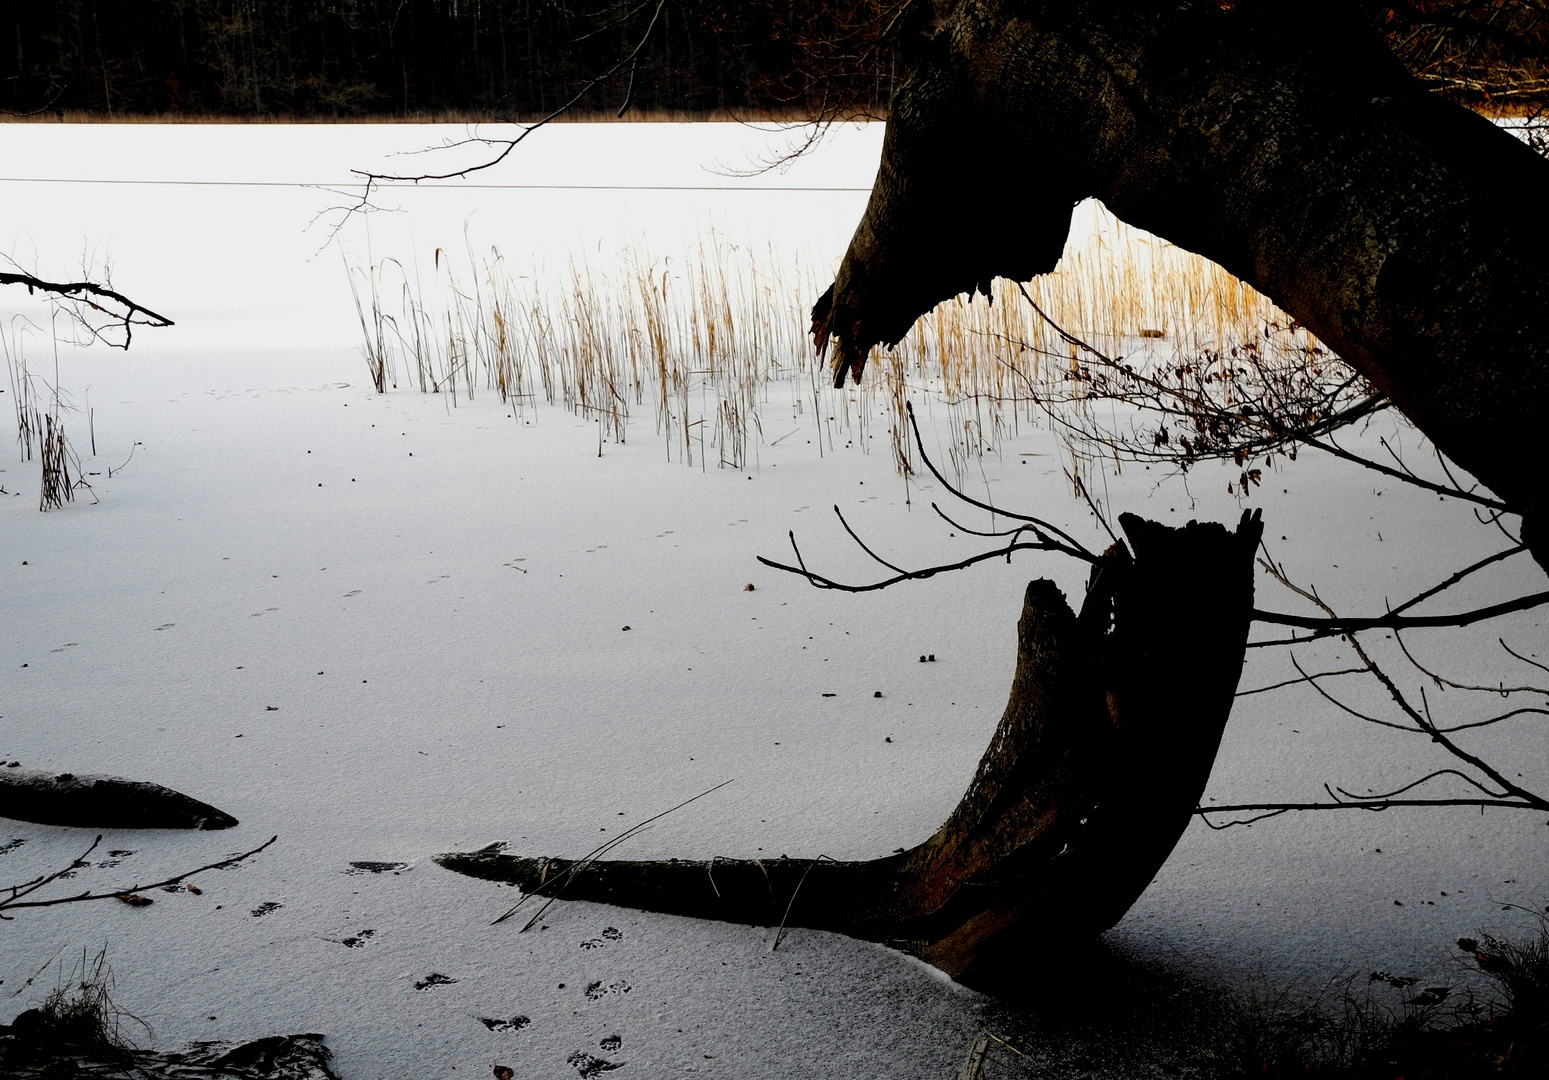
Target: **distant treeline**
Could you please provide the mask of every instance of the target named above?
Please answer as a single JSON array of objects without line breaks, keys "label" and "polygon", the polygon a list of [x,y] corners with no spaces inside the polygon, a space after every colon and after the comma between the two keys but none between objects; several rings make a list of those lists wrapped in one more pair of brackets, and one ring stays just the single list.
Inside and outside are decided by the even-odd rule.
[{"label": "distant treeline", "polygon": [[[902,0],[485,0],[16,0],[0,18],[0,113],[28,114],[273,116],[282,118],[483,114],[522,119],[542,117],[639,48],[635,58],[578,106],[582,113],[615,112],[626,100],[645,112],[832,117],[883,113],[899,75],[894,42],[884,30],[922,26]],[[1549,101],[1549,9],[1544,0],[1350,0],[1345,13],[1372,20],[1402,61],[1432,87],[1468,104],[1539,113]],[[1313,4],[1307,18],[1330,18],[1328,4]]]},{"label": "distant treeline", "polygon": [[0,108],[9,113],[192,114],[317,117],[476,112],[531,118],[551,111],[646,40],[634,64],[587,99],[586,111],[618,110],[628,94],[634,106],[648,111],[805,113],[842,99],[851,112],[883,110],[894,86],[891,47],[870,47],[857,56],[835,44],[875,38],[889,3],[755,0],[743,3],[559,0],[35,0],[10,5],[0,40]]}]

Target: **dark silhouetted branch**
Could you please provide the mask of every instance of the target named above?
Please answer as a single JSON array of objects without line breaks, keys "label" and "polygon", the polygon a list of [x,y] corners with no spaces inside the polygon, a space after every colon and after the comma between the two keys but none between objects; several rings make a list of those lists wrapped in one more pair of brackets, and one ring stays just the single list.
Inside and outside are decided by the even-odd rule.
[{"label": "dark silhouetted branch", "polygon": [[[130,344],[133,326],[140,325],[160,328],[175,325],[172,320],[134,301],[113,289],[87,281],[64,283],[46,281],[29,274],[0,271],[0,285],[17,284],[26,287],[30,293],[42,292],[64,299],[84,304],[91,309],[105,314],[124,329],[123,343],[104,342],[127,350]],[[99,331],[91,327],[93,335],[103,340]]]}]

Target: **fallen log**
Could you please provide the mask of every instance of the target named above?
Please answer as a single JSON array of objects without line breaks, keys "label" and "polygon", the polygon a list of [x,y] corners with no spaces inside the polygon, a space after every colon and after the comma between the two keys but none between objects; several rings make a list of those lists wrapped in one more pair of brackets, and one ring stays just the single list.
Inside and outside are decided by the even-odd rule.
[{"label": "fallen log", "polygon": [[992,983],[1032,950],[1093,937],[1116,923],[1150,883],[1189,823],[1210,773],[1240,676],[1253,603],[1253,560],[1262,529],[1258,513],[1244,514],[1235,533],[1213,522],[1173,528],[1125,514],[1119,519],[1129,544],[1115,543],[1095,565],[1079,615],[1050,580],[1035,580],[1026,589],[1015,674],[1005,712],[964,798],[935,835],[911,850],[877,860],[574,861],[506,855],[497,844],[476,852],[443,854],[436,862],[456,872],[517,885],[526,892],[755,925],[788,925],[830,930],[899,947],[968,984]]},{"label": "fallen log", "polygon": [[332,1053],[321,1034],[311,1033],[260,1038],[240,1043],[216,1041],[195,1042],[179,1051],[156,1051],[131,1048],[112,1036],[106,1025],[112,1021],[99,1015],[57,1015],[57,1011],[30,1009],[17,1016],[10,1026],[0,1025],[0,1066],[4,1076],[22,1080],[67,1080],[140,1078],[144,1080],[339,1080],[331,1065]]},{"label": "fallen log", "polygon": [[0,817],[43,824],[103,829],[225,829],[239,824],[237,819],[215,807],[158,784],[106,776],[53,773],[28,768],[4,768],[0,770]]}]

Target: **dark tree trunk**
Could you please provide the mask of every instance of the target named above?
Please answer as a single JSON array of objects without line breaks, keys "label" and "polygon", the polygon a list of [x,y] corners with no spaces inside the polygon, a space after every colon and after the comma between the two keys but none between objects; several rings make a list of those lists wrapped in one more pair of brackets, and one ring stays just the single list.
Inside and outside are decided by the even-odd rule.
[{"label": "dark tree trunk", "polygon": [[1208,778],[1240,675],[1252,606],[1252,561],[1262,528],[1256,516],[1245,515],[1235,534],[1215,523],[1175,529],[1127,515],[1120,518],[1131,548],[1114,544],[1094,570],[1079,616],[1047,579],[1030,582],[1020,623],[1018,659],[1007,708],[966,795],[936,835],[908,852],[864,863],[800,859],[576,863],[505,855],[495,848],[437,858],[447,868],[569,898],[742,923],[827,929],[904,948],[967,983],[995,982],[1002,968],[1049,943],[1089,938],[1115,924],[1154,877],[1188,824]]},{"label": "dark tree trunk", "polygon": [[1246,0],[1206,4],[1173,0],[942,0],[943,24],[918,19],[905,33],[915,49],[914,70],[895,97],[873,194],[833,285],[813,311],[819,346],[837,337],[836,376],[858,375],[873,344],[893,344],[935,303],[1002,277],[1023,280],[1055,268],[1075,201],[1097,196],[1120,218],[1211,259],[1273,299],[1383,391],[1434,443],[1524,517],[1524,535],[1540,564],[1549,565],[1549,542],[1537,521],[1549,508],[1549,476],[1539,467],[1541,418],[1549,409],[1549,229],[1537,208],[1549,184],[1549,163],[1489,121],[1423,90],[1362,20],[1363,4],[1322,0]]}]

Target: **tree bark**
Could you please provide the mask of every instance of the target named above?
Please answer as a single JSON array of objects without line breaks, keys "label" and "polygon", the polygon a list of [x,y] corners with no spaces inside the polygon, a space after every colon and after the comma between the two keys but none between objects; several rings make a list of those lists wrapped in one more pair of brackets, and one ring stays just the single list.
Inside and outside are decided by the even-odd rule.
[{"label": "tree bark", "polygon": [[1078,616],[1051,581],[1030,582],[1019,627],[1018,656],[1007,708],[966,795],[935,835],[906,853],[859,863],[820,859],[577,862],[505,855],[498,848],[438,856],[441,865],[464,874],[518,884],[523,890],[745,924],[800,926],[831,930],[904,948],[966,983],[993,984],[1032,949],[1092,937],[1116,923],[1155,876],[1187,825],[1204,789],[1235,694],[1252,611],[1252,560],[1262,531],[1258,516],[1245,514],[1235,533],[1214,522],[1172,528],[1125,514],[1120,520],[1130,545],[1114,544],[1095,567]]},{"label": "tree bark", "polygon": [[1145,0],[943,0],[941,30],[918,44],[914,69],[895,96],[873,193],[833,285],[814,307],[813,330],[820,347],[836,337],[835,379],[859,375],[873,345],[894,343],[935,303],[1004,277],[1022,281],[1053,269],[1062,251],[1074,202],[1096,196],[1122,219],[1214,261],[1276,301],[1380,389],[1436,446],[1524,516],[1523,535],[1541,565],[1549,565],[1549,542],[1537,522],[1549,508],[1549,479],[1538,465],[1540,419],[1549,409],[1549,225],[1536,210],[1549,181],[1549,163],[1493,123],[1422,89],[1362,19],[1364,5],[1320,0],[1240,0],[1218,3]]}]

